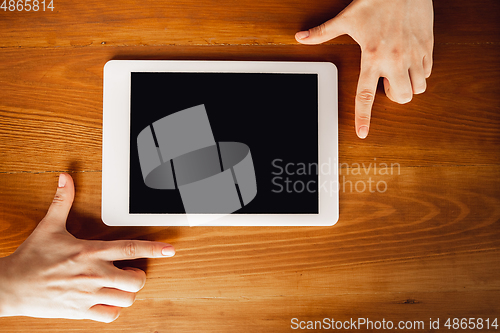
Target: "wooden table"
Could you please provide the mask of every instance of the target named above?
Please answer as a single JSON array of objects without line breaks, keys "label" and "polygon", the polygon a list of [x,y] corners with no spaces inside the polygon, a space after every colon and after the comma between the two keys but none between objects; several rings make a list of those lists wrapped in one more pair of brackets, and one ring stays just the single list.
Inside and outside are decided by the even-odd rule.
[{"label": "wooden table", "polygon": [[[84,1],[54,0],[54,11],[0,13],[0,256],[10,255],[32,231],[45,213],[54,194],[59,171],[69,172],[75,179],[77,194],[67,227],[76,237],[88,239],[148,239],[173,243],[178,252],[173,259],[138,260],[134,264],[147,270],[148,280],[133,306],[125,309],[114,323],[14,317],[0,319],[0,332],[285,332],[292,331],[292,317],[304,321],[331,318],[342,321],[366,317],[372,321],[424,321],[426,331],[431,331],[429,320],[440,320],[441,331],[448,318],[500,318],[500,153],[500,3],[496,0],[435,0],[435,44],[433,72],[426,91],[404,106],[390,102],[379,87],[374,105],[371,131],[366,141],[356,138],[354,128],[354,98],[359,71],[360,49],[347,35],[320,46],[299,46],[294,39],[294,32],[317,25],[339,13],[350,1],[317,0],[215,1]],[[109,59],[157,59],[327,61],[335,63],[339,71],[339,151],[341,164],[340,221],[333,227],[269,228],[161,227],[105,227],[100,218],[103,66]],[[349,186],[370,181],[387,183],[386,192],[356,189]],[[392,174],[384,174],[368,165],[397,164]]]}]

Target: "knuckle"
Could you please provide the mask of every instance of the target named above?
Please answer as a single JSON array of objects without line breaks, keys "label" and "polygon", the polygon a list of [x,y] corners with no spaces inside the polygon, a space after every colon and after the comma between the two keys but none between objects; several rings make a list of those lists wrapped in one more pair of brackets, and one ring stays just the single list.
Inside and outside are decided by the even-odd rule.
[{"label": "knuckle", "polygon": [[[76,276],[72,278],[72,282],[81,286],[86,286],[98,284],[101,284],[102,280],[102,276],[98,274],[98,273],[91,269],[87,269],[83,271],[83,272]],[[93,294],[88,294],[87,296],[89,297],[93,297]]]},{"label": "knuckle", "polygon": [[420,94],[424,92],[425,92],[426,88],[426,84],[424,83],[420,84],[419,84],[413,87],[413,93],[416,94]]},{"label": "knuckle", "polygon": [[120,285],[121,281],[121,279],[119,275],[115,273],[111,273],[113,274],[108,274],[102,282],[106,281],[108,283],[114,286],[116,285]]},{"label": "knuckle", "polygon": [[53,203],[56,204],[60,204],[64,202],[66,198],[66,196],[65,194],[58,191],[57,191],[53,199]]},{"label": "knuckle", "polygon": [[135,242],[131,241],[129,241],[124,245],[123,250],[126,257],[135,257],[137,252],[137,246]]},{"label": "knuckle", "polygon": [[88,252],[82,247],[80,251],[75,254],[75,255],[71,257],[71,259],[74,263],[78,264],[82,263],[87,262],[90,260],[91,260],[91,256],[90,252]]},{"label": "knuckle", "polygon": [[404,49],[395,48],[391,50],[390,57],[387,61],[391,64],[390,65],[395,72],[406,72],[410,66],[412,61],[412,54],[405,53]]},{"label": "knuckle", "polygon": [[402,49],[398,47],[393,47],[391,51],[392,58],[397,60],[402,58],[404,53]]},{"label": "knuckle", "polygon": [[424,65],[424,72],[425,78],[431,77],[430,76],[432,71],[432,61],[431,59],[425,67]]},{"label": "knuckle", "polygon": [[78,255],[80,259],[87,259],[92,258],[100,251],[90,242],[92,241],[85,241],[80,243]]},{"label": "knuckle", "polygon": [[318,36],[322,36],[326,35],[326,27],[325,23],[323,23],[318,26],[312,29],[312,34],[314,34]]},{"label": "knuckle", "polygon": [[366,114],[359,114],[357,115],[356,116],[357,120],[362,122],[363,123],[369,123],[371,118],[370,115]]},{"label": "knuckle", "polygon": [[379,45],[375,43],[369,43],[369,44],[363,47],[362,50],[362,56],[367,58],[371,61],[372,61],[377,58],[378,58],[377,53],[378,55]]},{"label": "knuckle", "polygon": [[129,294],[124,305],[126,307],[128,307],[132,306],[136,299],[136,293],[129,293]]},{"label": "knuckle", "polygon": [[135,293],[139,292],[144,286],[145,284],[142,280],[138,279],[137,279],[132,283],[130,285],[130,290],[128,291]]},{"label": "knuckle", "polygon": [[104,319],[106,323],[110,323],[114,321],[119,317],[121,309],[118,307],[114,307],[105,317]]},{"label": "knuckle", "polygon": [[156,253],[156,249],[154,245],[153,244],[149,244],[148,247],[148,252],[152,258],[157,256]]},{"label": "knuckle", "polygon": [[139,273],[139,276],[137,280],[138,286],[138,287],[137,291],[141,290],[145,285],[146,281],[146,276],[145,272],[141,270]]},{"label": "knuckle", "polygon": [[131,275],[131,277],[128,284],[129,292],[135,293],[139,291],[145,286],[146,280],[146,275],[144,271],[140,270],[135,270]]},{"label": "knuckle", "polygon": [[356,96],[356,98],[358,102],[364,105],[370,105],[373,103],[374,99],[374,92],[370,91],[372,90],[362,89]]},{"label": "knuckle", "polygon": [[89,253],[87,241],[75,239],[71,247],[67,248],[66,260],[62,264],[69,264],[79,266],[88,262],[89,257]]},{"label": "knuckle", "polygon": [[394,95],[395,102],[399,103],[400,104],[405,104],[411,101],[412,99],[413,94],[410,92],[402,92],[395,96]]}]

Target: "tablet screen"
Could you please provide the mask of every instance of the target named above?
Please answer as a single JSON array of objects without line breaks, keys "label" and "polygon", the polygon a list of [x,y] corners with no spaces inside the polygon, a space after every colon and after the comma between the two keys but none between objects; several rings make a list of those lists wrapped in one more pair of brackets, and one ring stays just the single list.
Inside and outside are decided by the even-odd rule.
[{"label": "tablet screen", "polygon": [[[191,213],[187,208],[187,192],[182,192],[184,188],[196,194],[202,191],[194,185],[209,178],[224,181],[217,175],[225,169],[225,151],[229,150],[235,159],[228,169],[228,174],[237,185],[235,198],[242,206],[232,214],[319,214],[318,177],[318,74],[273,73],[219,73],[131,72],[129,214],[178,214]],[[157,168],[147,183],[150,170],[145,171],[143,146],[151,148],[153,140],[163,169]],[[171,120],[173,115],[186,115],[195,110],[205,124],[183,128]],[[170,160],[165,145],[177,146],[190,140],[191,136],[206,145],[200,149],[190,149],[184,144],[185,154],[178,153]],[[160,172],[171,173],[172,185],[152,185],[151,179],[157,180]],[[212,191],[210,197],[218,197],[217,185],[205,183],[205,190]],[[238,165],[245,156],[246,168],[239,177]],[[146,133],[150,141],[150,147],[140,139],[140,133]],[[248,193],[246,182],[249,177],[256,182],[256,190],[252,184]],[[219,157],[212,160],[208,157],[212,152]],[[225,213],[201,210],[196,213]],[[216,165],[220,166],[220,170],[210,171]],[[170,136],[173,132],[178,133],[178,138]],[[190,172],[192,168],[196,169],[195,176]],[[171,125],[168,135],[163,133]]]}]

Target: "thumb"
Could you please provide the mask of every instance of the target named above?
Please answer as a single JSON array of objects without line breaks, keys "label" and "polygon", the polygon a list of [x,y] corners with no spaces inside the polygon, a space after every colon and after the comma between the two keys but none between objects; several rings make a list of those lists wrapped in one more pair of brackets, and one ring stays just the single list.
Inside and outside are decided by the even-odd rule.
[{"label": "thumb", "polygon": [[66,221],[73,202],[74,196],[74,185],[72,177],[66,173],[59,174],[58,187],[52,203],[49,208],[47,213],[44,219],[45,223],[49,223],[56,227],[65,229]]},{"label": "thumb", "polygon": [[346,34],[345,19],[341,16],[337,16],[332,19],[318,26],[313,28],[306,31],[300,31],[295,34],[295,38],[299,43],[306,44],[320,44],[344,34]]}]

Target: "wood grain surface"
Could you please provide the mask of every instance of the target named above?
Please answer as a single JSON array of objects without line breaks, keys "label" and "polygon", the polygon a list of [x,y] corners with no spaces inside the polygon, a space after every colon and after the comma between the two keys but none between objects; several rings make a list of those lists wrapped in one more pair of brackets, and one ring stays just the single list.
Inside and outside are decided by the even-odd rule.
[{"label": "wood grain surface", "polygon": [[[370,134],[366,140],[357,139],[354,130],[354,98],[359,71],[360,49],[347,35],[321,46],[298,46],[293,37],[296,31],[317,25],[339,13],[350,1],[317,0],[215,1],[79,1],[54,1],[54,12],[0,12],[0,256],[8,256],[25,240],[45,214],[55,192],[59,171],[69,172],[76,182],[76,199],[66,227],[78,238],[107,240],[122,239],[143,239],[169,242],[178,249],[175,258],[140,260],[126,263],[146,270],[149,279],[132,307],[124,309],[119,319],[110,324],[80,321],[18,317],[0,318],[0,332],[291,332],[291,319],[309,320],[367,318],[372,320],[425,321],[423,332],[433,332],[428,321],[439,319],[442,332],[447,318],[500,318],[500,98],[500,2],[493,0],[465,1],[435,1],[434,67],[426,92],[403,106],[389,101],[379,86],[373,110]],[[102,84],[104,63],[113,59],[332,61],[339,69],[340,220],[334,227],[268,228],[246,227],[108,227],[100,220],[101,196]],[[393,164],[392,174],[373,169],[373,165]],[[386,191],[364,189],[370,183]]]},{"label": "wood grain surface", "polygon": [[[83,46],[115,46],[214,45],[260,45],[297,44],[293,36],[297,31],[314,27],[330,19],[337,14],[352,1],[346,0],[315,0],[311,1],[281,0],[250,1],[218,0],[147,1],[127,0],[114,3],[92,0],[82,1],[54,0],[54,11],[8,12],[0,11],[0,45],[12,47]],[[497,0],[486,0],[462,1],[435,1],[435,37],[437,43],[473,43],[500,42],[498,16],[500,4]],[[329,43],[355,43],[349,37],[341,37]]]}]

